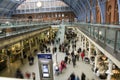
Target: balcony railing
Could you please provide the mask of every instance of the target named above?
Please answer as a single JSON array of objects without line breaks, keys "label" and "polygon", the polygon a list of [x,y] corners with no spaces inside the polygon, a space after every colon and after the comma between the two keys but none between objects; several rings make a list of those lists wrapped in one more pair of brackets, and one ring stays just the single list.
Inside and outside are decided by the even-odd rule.
[{"label": "balcony railing", "polygon": [[2,38],[10,36],[19,34],[28,32],[38,30],[44,28],[51,27],[49,26],[56,23],[51,22],[47,22],[33,21],[24,21],[26,20],[22,21],[19,21],[9,20],[9,22],[5,23],[1,23],[0,28],[0,38]]},{"label": "balcony railing", "polygon": [[72,23],[65,23],[65,24],[74,26],[78,26],[79,29],[91,38],[92,38],[99,43],[99,42],[103,44],[103,46],[106,46],[111,48],[114,54],[115,53],[120,53],[120,25],[113,25],[99,24],[95,24],[85,23],[76,22]]},{"label": "balcony railing", "polygon": [[51,12],[67,12],[72,10],[68,7],[54,7],[52,8],[43,8],[29,9],[21,10],[17,10],[14,12],[12,13],[15,14],[23,14],[34,13],[38,13]]},{"label": "balcony railing", "polygon": [[[108,46],[108,47],[112,48],[114,53],[120,52],[120,26],[118,25],[111,25],[99,24],[95,24],[81,23],[77,22],[71,23],[73,22],[69,23],[71,22],[68,23],[63,21],[65,25],[66,24],[67,25],[78,26],[78,28],[89,36],[97,41],[104,44],[104,46]],[[11,20],[10,24],[1,24],[0,27],[0,37],[9,36],[14,34],[18,34],[29,31],[29,30],[33,31],[31,30],[36,30],[44,27],[48,25],[56,24],[60,24],[60,22],[43,22],[40,20],[33,19],[32,21],[24,20]],[[16,28],[15,32],[9,33],[4,33],[3,35],[2,29],[7,28],[15,28],[17,27],[19,29],[18,27],[23,27],[25,28],[18,31]]]}]

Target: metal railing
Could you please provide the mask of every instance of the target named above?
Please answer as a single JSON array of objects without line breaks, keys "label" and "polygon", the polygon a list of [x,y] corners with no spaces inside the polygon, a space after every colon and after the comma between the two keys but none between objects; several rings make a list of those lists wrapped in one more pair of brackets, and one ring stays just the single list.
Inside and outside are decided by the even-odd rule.
[{"label": "metal railing", "polygon": [[[118,25],[114,25],[98,24],[83,23],[77,22],[66,22],[64,20],[62,24],[70,26],[78,26],[78,28],[80,28],[85,33],[93,38],[97,41],[101,42],[102,43],[106,46],[107,46],[111,47],[114,51],[115,52],[120,52],[120,26]],[[0,25],[0,30],[2,30],[4,28],[15,28],[17,27],[19,29],[18,27],[23,27],[25,28],[18,31],[19,30],[15,29],[17,30],[11,33],[7,33],[1,34],[0,32],[0,37],[3,38],[1,37],[7,36],[18,34],[30,31],[39,29],[46,26],[46,25],[59,24],[61,23],[59,22],[41,22],[40,20],[36,20],[36,19],[32,21],[24,20],[12,20],[10,24],[4,24]]]},{"label": "metal railing", "polygon": [[28,32],[38,30],[44,28],[50,27],[50,25],[54,24],[51,22],[35,22],[29,21],[31,22],[16,22],[18,23],[14,22],[16,23],[12,22],[14,23],[5,24],[1,24],[0,27],[0,38],[2,38],[10,36],[19,34]]},{"label": "metal railing", "polygon": [[31,9],[21,10],[17,10],[12,14],[23,14],[34,13],[38,13],[51,12],[67,12],[72,10],[68,7],[54,7],[52,8],[43,8]]},{"label": "metal railing", "polygon": [[120,25],[113,25],[99,24],[84,23],[76,22],[69,22],[71,23],[66,23],[64,24],[71,26],[69,25],[74,26],[76,26],[85,33],[86,33],[86,35],[90,36],[90,37],[95,39],[95,41],[100,42],[104,44],[104,46],[108,46],[113,49],[114,54],[115,53],[120,52]]}]

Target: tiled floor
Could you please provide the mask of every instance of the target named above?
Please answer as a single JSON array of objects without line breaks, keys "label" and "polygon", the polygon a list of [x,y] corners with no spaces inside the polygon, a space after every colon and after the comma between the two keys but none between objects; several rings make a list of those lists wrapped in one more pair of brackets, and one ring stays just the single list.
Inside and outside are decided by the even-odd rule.
[{"label": "tiled floor", "polygon": [[[82,72],[83,72],[85,73],[87,78],[86,80],[91,80],[93,79],[98,80],[98,79],[92,71],[91,69],[91,65],[89,64],[84,63],[82,60],[78,60],[80,61],[77,61],[77,64],[74,69],[72,63],[71,64],[67,64],[67,68],[62,72],[63,73],[57,76],[58,75],[54,75],[54,80],[67,80],[70,74],[73,72],[80,77]],[[34,65],[30,66],[29,65],[26,59],[25,63],[27,64],[21,65],[19,61],[14,63],[15,64],[11,66],[11,70],[13,70],[8,72],[7,68],[6,70],[4,70],[1,74],[0,72],[0,76],[7,76],[5,77],[9,76],[13,77],[16,69],[18,68],[16,67],[20,67],[24,75],[26,71],[27,73],[27,71],[31,73],[34,72],[36,73],[36,80],[40,80],[39,75],[38,64],[38,60],[37,56],[35,56],[35,60],[34,63],[35,61]],[[62,39],[61,40],[60,43],[64,42],[64,39],[65,27],[61,25],[61,26],[58,32],[57,37],[58,38]],[[64,59],[65,55],[65,53],[62,53],[57,51],[57,60],[60,64],[60,61]],[[56,57],[54,53],[53,58],[53,63],[55,63],[56,59],[55,61]],[[77,47],[79,46],[79,42],[77,42]],[[49,46],[51,47],[52,50],[53,45]],[[55,44],[55,46],[59,47],[58,46],[58,45]],[[69,49],[72,51],[72,48]]]}]

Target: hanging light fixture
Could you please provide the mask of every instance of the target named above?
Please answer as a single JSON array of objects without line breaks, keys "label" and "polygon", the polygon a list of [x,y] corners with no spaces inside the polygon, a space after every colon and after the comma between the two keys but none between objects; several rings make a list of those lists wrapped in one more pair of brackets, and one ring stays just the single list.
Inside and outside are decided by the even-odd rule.
[{"label": "hanging light fixture", "polygon": [[37,4],[37,7],[41,7],[42,6],[42,2],[38,1],[40,2],[37,2],[36,6]]}]

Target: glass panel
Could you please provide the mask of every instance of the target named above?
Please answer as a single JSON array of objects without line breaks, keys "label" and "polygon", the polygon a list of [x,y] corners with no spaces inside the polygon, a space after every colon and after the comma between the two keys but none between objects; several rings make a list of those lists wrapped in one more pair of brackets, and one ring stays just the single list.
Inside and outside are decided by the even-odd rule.
[{"label": "glass panel", "polygon": [[88,25],[88,31],[91,35],[91,26]]},{"label": "glass panel", "polygon": [[[39,29],[43,27],[48,27],[46,26],[51,23],[48,22],[46,23],[44,22],[45,23],[40,23],[33,20],[32,22],[28,21],[27,22],[25,21],[17,21],[9,20],[9,22],[3,23],[0,25],[0,38],[2,38],[8,36],[14,35],[27,32]],[[34,26],[35,25],[37,26]],[[41,26],[42,25],[44,26]],[[28,28],[28,26],[29,26],[29,27]],[[33,26],[35,27],[32,27]]]},{"label": "glass panel", "polygon": [[116,46],[117,50],[118,51],[120,52],[120,31],[118,31],[117,40],[117,48]]},{"label": "glass panel", "polygon": [[94,28],[95,27],[91,26],[91,36],[94,37]]},{"label": "glass panel", "polygon": [[87,25],[82,25],[82,28],[86,34],[89,34],[88,27]]},{"label": "glass panel", "polygon": [[104,36],[105,38],[105,28],[99,28],[99,40],[104,43],[104,38],[105,40]]},{"label": "glass panel", "polygon": [[95,38],[98,39],[98,27],[95,27],[95,32],[94,30],[95,34]]},{"label": "glass panel", "polygon": [[111,47],[114,48],[115,38],[115,30],[111,29],[107,29],[106,32],[106,44]]}]

